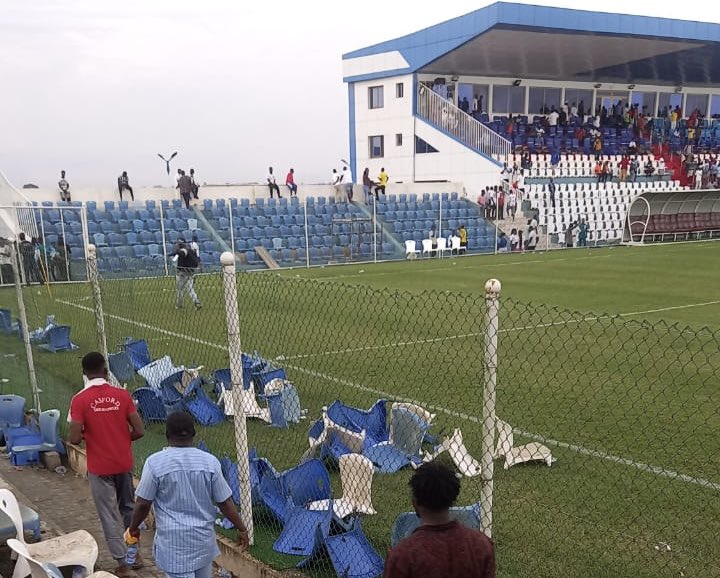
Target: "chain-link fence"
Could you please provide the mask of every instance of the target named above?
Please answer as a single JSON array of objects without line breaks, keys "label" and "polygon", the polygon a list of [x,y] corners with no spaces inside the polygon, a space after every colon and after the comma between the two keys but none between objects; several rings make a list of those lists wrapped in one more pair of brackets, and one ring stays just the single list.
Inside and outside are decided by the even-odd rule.
[{"label": "chain-link fence", "polygon": [[[500,576],[555,576],[720,576],[718,564],[720,466],[713,457],[718,413],[715,387],[720,373],[717,332],[603,315],[590,315],[500,298],[497,319],[493,295],[432,291],[412,293],[258,273],[234,275],[231,257],[225,272],[193,275],[197,309],[184,278],[99,279],[104,324],[97,324],[97,301],[92,282],[29,287],[23,291],[29,327],[42,326],[48,314],[72,328],[70,338],[80,349],[52,354],[32,346],[43,408],[68,406],[70,395],[80,387],[79,355],[102,347],[101,328],[119,381],[128,385],[149,428],[135,448],[138,469],[147,455],[165,445],[163,422],[166,413],[181,408],[191,412],[198,423],[198,440],[220,459],[253,536],[252,555],[280,569],[298,566],[311,575],[332,576],[363,568],[380,573],[387,549],[418,522],[410,504],[408,483],[414,467],[433,456],[452,465],[461,477],[462,489],[454,514],[465,523],[489,530],[491,513]],[[16,336],[1,336],[3,348],[16,375],[2,391],[19,391],[30,400],[23,344]],[[0,305],[17,312],[15,291],[1,290]],[[496,410],[492,394],[496,376]]]}]

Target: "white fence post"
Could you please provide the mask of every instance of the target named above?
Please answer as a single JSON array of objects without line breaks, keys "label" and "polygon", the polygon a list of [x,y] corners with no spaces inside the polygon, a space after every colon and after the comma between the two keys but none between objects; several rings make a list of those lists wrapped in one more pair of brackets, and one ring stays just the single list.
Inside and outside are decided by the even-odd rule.
[{"label": "white fence post", "polygon": [[34,406],[38,414],[41,412],[41,407],[36,373],[34,363],[33,352],[30,341],[30,330],[27,318],[22,289],[22,281],[20,277],[20,269],[18,265],[18,257],[16,243],[11,243],[11,254],[12,266],[19,312],[20,331],[24,342],[29,378],[33,399]]},{"label": "white fence post", "polygon": [[499,315],[499,299],[501,288],[501,282],[495,279],[489,279],[485,285],[485,298],[486,304],[483,369],[484,379],[481,463],[482,468],[481,479],[481,528],[488,537],[492,538],[492,522],[494,458],[495,424],[496,420],[495,411],[496,399]]},{"label": "white fence post", "polygon": [[248,532],[250,545],[254,544],[254,531],[252,511],[250,472],[248,452],[248,439],[245,409],[242,397],[243,387],[242,354],[240,335],[240,326],[237,295],[235,257],[232,252],[223,252],[220,258],[223,269],[223,280],[228,338],[228,349],[232,388],[229,392],[233,399],[234,415],[234,425],[236,452],[240,490],[240,516]]},{"label": "white fence post", "polygon": [[108,356],[108,351],[105,327],[103,306],[102,301],[102,296],[97,265],[97,252],[94,244],[88,244],[87,249],[87,262],[89,278],[92,286],[98,339],[98,344],[100,352],[107,360]]}]

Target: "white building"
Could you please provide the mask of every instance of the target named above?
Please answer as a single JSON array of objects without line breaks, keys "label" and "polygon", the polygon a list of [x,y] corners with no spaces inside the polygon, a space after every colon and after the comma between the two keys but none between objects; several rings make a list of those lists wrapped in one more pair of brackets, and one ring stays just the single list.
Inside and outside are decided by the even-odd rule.
[{"label": "white building", "polygon": [[[509,114],[533,117],[544,110],[579,107],[581,102],[587,116],[603,105],[608,110],[619,101],[634,104],[654,116],[665,108],[679,106],[686,118],[695,108],[708,118],[720,116],[720,25],[714,24],[543,7],[499,2],[471,13],[408,35],[343,55],[343,75],[348,87],[351,168],[358,183],[366,166],[374,180],[383,166],[393,182],[462,181],[470,193],[484,184],[497,184],[501,163],[497,160],[527,141],[516,138],[514,144],[479,121],[499,120]],[[720,134],[712,133],[708,145],[717,146]],[[466,98],[469,115],[460,108]]]}]

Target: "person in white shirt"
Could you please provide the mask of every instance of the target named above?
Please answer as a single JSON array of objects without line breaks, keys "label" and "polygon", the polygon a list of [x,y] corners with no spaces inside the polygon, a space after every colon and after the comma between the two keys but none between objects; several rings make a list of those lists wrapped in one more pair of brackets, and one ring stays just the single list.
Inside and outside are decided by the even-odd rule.
[{"label": "person in white shirt", "polygon": [[472,101],[472,111],[473,113],[478,112],[478,106],[479,104],[478,97],[479,96],[475,95]]},{"label": "person in white shirt", "polygon": [[514,252],[519,250],[519,241],[520,243],[518,232],[517,234],[517,229],[513,228],[510,235],[509,239],[510,245],[510,251]]},{"label": "person in white shirt", "polygon": [[570,109],[570,113],[572,117],[577,117],[578,115],[578,108],[575,102],[573,104]]},{"label": "person in white shirt", "polygon": [[277,193],[278,198],[282,198],[280,194],[280,189],[276,182],[276,179],[273,173],[273,168],[269,166],[268,173],[266,178],[270,194],[270,198],[273,198],[273,192]]},{"label": "person in white shirt", "polygon": [[503,187],[504,190],[508,190],[512,177],[513,173],[513,169],[508,166],[506,162],[505,162],[502,169],[500,173],[501,178]]},{"label": "person in white shirt", "polygon": [[512,218],[513,222],[515,220],[515,216],[517,208],[517,195],[514,189],[510,189],[506,202],[508,215]]},{"label": "person in white shirt", "polygon": [[198,242],[198,238],[196,234],[192,234],[192,239],[189,245],[190,245],[191,250],[195,253],[198,258],[200,257],[200,251]]},{"label": "person in white shirt", "polygon": [[558,123],[559,117],[559,113],[555,110],[554,106],[548,116],[548,125],[551,127],[556,127]]},{"label": "person in white shirt", "polygon": [[344,165],[341,180],[342,184],[345,191],[345,195],[348,202],[353,202],[353,181],[352,174],[348,167]]},{"label": "person in white shirt", "polygon": [[525,242],[525,249],[530,250],[530,251],[535,250],[537,243],[538,237],[537,239],[537,234],[534,227],[530,226],[528,230],[527,238]]},{"label": "person in white shirt", "polygon": [[564,115],[568,115],[569,111],[569,109],[568,102],[564,102],[561,107],[561,110],[566,114]]},{"label": "person in white shirt", "polygon": [[338,173],[336,169],[332,169],[331,178],[331,183],[334,188],[335,192],[335,198],[336,202],[341,202],[342,198],[342,188],[341,184],[342,178],[342,174]]}]

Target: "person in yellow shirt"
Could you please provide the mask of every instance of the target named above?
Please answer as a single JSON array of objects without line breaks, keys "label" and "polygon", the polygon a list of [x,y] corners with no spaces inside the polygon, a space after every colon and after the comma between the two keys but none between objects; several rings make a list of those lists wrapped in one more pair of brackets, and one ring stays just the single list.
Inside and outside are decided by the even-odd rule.
[{"label": "person in yellow shirt", "polygon": [[460,239],[460,244],[461,248],[463,248],[467,251],[468,240],[468,236],[467,231],[464,224],[461,224],[458,229],[458,235]]},{"label": "person in yellow shirt", "polygon": [[378,183],[375,189],[375,195],[377,200],[380,192],[384,195],[386,190],[386,186],[389,179],[388,175],[385,171],[384,167],[382,167],[378,179]]}]

